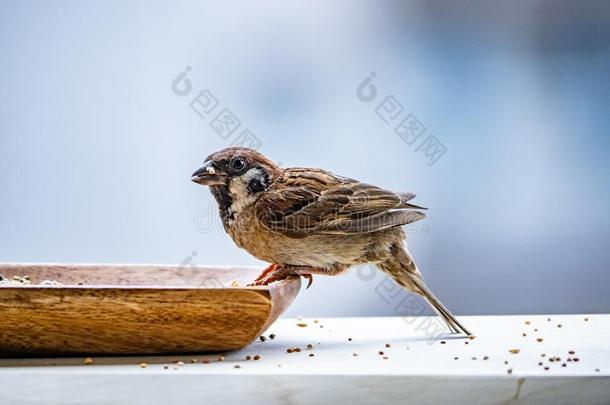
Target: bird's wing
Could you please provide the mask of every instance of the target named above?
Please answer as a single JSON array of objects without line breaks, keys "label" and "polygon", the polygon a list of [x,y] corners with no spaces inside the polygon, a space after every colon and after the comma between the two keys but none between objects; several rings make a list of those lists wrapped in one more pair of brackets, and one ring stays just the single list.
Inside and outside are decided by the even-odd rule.
[{"label": "bird's wing", "polygon": [[373,232],[414,222],[426,216],[417,210],[426,209],[407,202],[416,196],[412,193],[396,193],[317,169],[303,169],[295,168],[285,170],[273,187],[257,200],[255,207],[257,219],[268,229],[295,238],[305,237],[314,234],[356,234]]}]

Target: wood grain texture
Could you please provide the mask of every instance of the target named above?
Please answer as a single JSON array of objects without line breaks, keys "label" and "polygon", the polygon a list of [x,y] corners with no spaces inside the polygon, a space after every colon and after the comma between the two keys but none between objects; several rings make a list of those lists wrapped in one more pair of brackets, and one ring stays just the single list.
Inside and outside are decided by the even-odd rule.
[{"label": "wood grain texture", "polygon": [[[300,288],[300,279],[293,278],[265,287],[241,287],[255,278],[260,269],[133,265],[58,265],[0,264],[0,274],[6,277],[29,276],[34,284],[48,279],[60,282],[61,286],[0,286],[0,357],[133,354],[174,354],[232,350],[244,347],[258,337],[292,303]],[[234,279],[239,282],[239,287],[229,287]]]}]

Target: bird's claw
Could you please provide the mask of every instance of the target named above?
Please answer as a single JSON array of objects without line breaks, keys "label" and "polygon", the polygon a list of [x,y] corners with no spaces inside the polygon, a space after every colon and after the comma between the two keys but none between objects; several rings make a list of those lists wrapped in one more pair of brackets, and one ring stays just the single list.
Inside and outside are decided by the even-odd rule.
[{"label": "bird's claw", "polygon": [[271,273],[275,271],[277,271],[278,267],[281,267],[277,264],[271,264],[266,268],[265,268],[261,274],[257,277],[251,285],[263,285],[261,284],[256,284],[256,283],[261,281]]},{"label": "bird's claw", "polygon": [[[280,265],[276,264],[271,264],[248,286],[264,286],[276,281],[280,281],[285,279],[293,274],[284,267]],[[313,279],[312,274],[302,274],[302,278],[303,277],[308,280],[307,289],[312,285]]]},{"label": "bird's claw", "polygon": [[313,281],[313,277],[312,274],[303,274],[302,276],[306,279],[308,280],[308,285],[307,283],[306,289],[307,289],[311,286]]},{"label": "bird's claw", "polygon": [[279,281],[285,279],[290,275],[288,271],[282,266],[277,264],[272,264],[263,271],[251,285],[254,286],[262,286],[267,285],[275,281]]}]

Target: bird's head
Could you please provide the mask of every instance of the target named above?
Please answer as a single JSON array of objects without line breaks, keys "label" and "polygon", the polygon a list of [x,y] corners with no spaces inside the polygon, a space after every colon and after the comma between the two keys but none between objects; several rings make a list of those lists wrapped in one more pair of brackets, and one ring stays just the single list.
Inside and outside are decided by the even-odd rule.
[{"label": "bird's head", "polygon": [[210,186],[212,190],[221,188],[232,194],[243,192],[250,195],[258,193],[267,189],[273,180],[279,173],[281,169],[262,154],[252,149],[241,147],[229,147],[216,152],[207,157],[202,165],[192,175],[191,180],[201,185]]}]

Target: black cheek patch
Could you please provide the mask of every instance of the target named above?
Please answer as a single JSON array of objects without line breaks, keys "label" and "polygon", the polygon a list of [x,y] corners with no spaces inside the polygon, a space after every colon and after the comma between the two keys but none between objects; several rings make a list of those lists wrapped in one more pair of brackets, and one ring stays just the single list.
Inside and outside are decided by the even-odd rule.
[{"label": "black cheek patch", "polygon": [[258,176],[250,180],[247,186],[247,190],[249,194],[252,194],[264,191],[267,189],[269,182],[269,177],[267,173],[264,169],[260,169],[262,173]]},{"label": "black cheek patch", "polygon": [[252,179],[248,184],[247,189],[248,193],[252,194],[263,191],[266,189],[266,184],[262,181],[259,179]]}]

